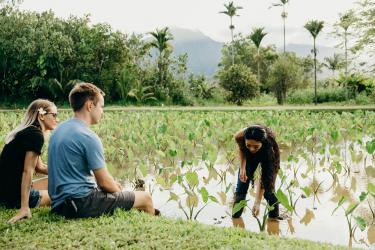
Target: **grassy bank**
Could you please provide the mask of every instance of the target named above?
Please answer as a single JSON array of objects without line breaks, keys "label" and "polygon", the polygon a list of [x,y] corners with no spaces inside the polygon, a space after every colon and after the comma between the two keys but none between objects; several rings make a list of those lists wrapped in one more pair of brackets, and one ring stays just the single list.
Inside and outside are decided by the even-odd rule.
[{"label": "grassy bank", "polygon": [[157,218],[133,211],[129,213],[119,211],[113,216],[105,216],[93,219],[66,220],[59,216],[51,215],[49,209],[34,209],[32,219],[22,221],[13,226],[5,223],[14,214],[15,210],[8,211],[0,208],[0,249],[74,249],[78,248],[91,249],[114,249],[118,248],[135,249],[320,249],[346,249],[342,247],[303,240],[290,239],[254,233],[235,228],[220,228],[213,226],[208,226],[193,222],[188,222],[180,220],[173,220],[161,217]]}]

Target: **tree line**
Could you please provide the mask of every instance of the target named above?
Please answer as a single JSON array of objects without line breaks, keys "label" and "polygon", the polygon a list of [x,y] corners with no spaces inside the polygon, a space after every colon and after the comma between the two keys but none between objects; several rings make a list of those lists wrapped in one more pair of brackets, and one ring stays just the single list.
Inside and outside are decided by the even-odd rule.
[{"label": "tree line", "polygon": [[[370,51],[370,55],[374,55],[375,35],[373,24],[375,20],[375,0],[361,0],[356,3],[358,8],[349,10],[339,15],[337,22],[333,25],[331,35],[339,40],[337,47],[343,48],[344,57],[340,54],[334,54],[330,57],[323,58],[325,62],[318,62],[317,58],[318,50],[316,46],[316,40],[326,24],[320,20],[310,20],[302,26],[312,35],[313,44],[311,54],[304,58],[298,57],[293,53],[286,51],[285,39],[286,33],[287,6],[291,0],[281,0],[269,7],[282,7],[281,15],[283,24],[283,53],[277,53],[275,46],[261,47],[261,43],[266,34],[264,27],[256,27],[247,35],[234,35],[235,27],[233,17],[241,17],[239,13],[243,8],[232,1],[224,5],[225,10],[219,13],[229,17],[230,21],[231,42],[223,48],[223,56],[220,64],[221,68],[218,74],[222,86],[230,91],[229,100],[234,101],[240,104],[247,99],[255,97],[260,92],[273,92],[279,104],[283,104],[286,99],[287,92],[292,89],[305,88],[311,87],[313,81],[315,105],[318,101],[317,90],[318,86],[317,73],[325,67],[333,72],[332,78],[326,80],[322,85],[334,85],[345,90],[348,98],[356,95],[361,88],[375,100],[375,81],[364,73],[375,73],[375,67],[368,62],[361,62],[359,66],[371,68],[371,72],[365,72],[352,62],[361,55]],[[336,79],[335,71],[345,68],[345,72]]]},{"label": "tree line", "polygon": [[[224,5],[225,10],[219,13],[230,17],[231,41],[223,46],[221,59],[214,79],[208,80],[205,76],[189,74],[187,67],[188,54],[174,55],[171,43],[173,36],[167,27],[144,34],[126,34],[113,30],[109,24],[91,24],[88,16],[78,17],[72,16],[67,19],[56,17],[52,11],[40,13],[20,10],[17,5],[0,2],[0,103],[27,102],[38,97],[47,98],[57,102],[66,102],[67,96],[74,84],[81,81],[92,82],[105,91],[107,102],[126,104],[170,104],[191,105],[197,102],[203,104],[211,99],[217,102],[229,101],[239,105],[263,93],[274,94],[279,104],[285,103],[288,91],[295,89],[302,89],[313,86],[317,86],[316,72],[326,67],[332,71],[334,77],[323,83],[337,87],[351,89],[355,92],[363,90],[370,92],[374,89],[374,80],[353,70],[350,66],[352,62],[349,57],[364,51],[374,51],[375,33],[369,24],[375,20],[375,0],[359,1],[360,8],[356,12],[350,11],[340,15],[334,34],[342,43],[345,56],[337,54],[325,59],[325,63],[317,62],[315,40],[324,26],[324,22],[316,20],[309,21],[305,26],[312,36],[314,43],[311,56],[301,57],[285,50],[285,31],[284,35],[284,49],[281,53],[273,46],[260,46],[267,33],[263,27],[255,27],[248,35],[234,34],[235,27],[233,19],[242,8],[231,2]],[[287,16],[286,5],[290,1],[282,0],[271,7],[281,6],[284,31]],[[359,34],[355,43],[349,43],[353,31]],[[345,67],[345,73],[336,79],[335,72]]]}]

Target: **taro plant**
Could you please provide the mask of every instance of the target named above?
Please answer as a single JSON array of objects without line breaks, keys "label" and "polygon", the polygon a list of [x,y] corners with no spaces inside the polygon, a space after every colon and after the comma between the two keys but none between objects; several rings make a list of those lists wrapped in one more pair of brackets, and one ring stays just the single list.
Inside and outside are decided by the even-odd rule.
[{"label": "taro plant", "polygon": [[[372,140],[367,142],[366,143],[366,150],[368,154],[372,155],[372,157],[375,161],[375,139]],[[364,158],[367,159],[367,158],[368,157]]]},{"label": "taro plant", "polygon": [[[209,193],[205,187],[198,188],[199,184],[199,180],[197,172],[190,171],[177,178],[179,184],[183,190],[183,194],[178,195],[170,191],[170,196],[169,201],[175,201],[178,203],[179,209],[181,209],[188,220],[196,220],[199,215],[207,205],[211,202],[218,203],[218,201],[216,197],[209,194]],[[199,200],[198,194],[200,194],[203,205],[199,206]],[[182,197],[186,197],[185,202],[186,207],[184,207],[182,201]]]},{"label": "taro plant", "polygon": [[275,195],[277,199],[280,203],[282,205],[286,208],[288,212],[293,213],[294,209],[292,201],[289,200],[287,195],[280,189],[279,188],[275,194]]},{"label": "taro plant", "polygon": [[[353,212],[357,209],[361,202],[363,202],[367,197],[368,193],[364,192],[363,191],[359,197],[359,202],[355,202],[348,205],[346,209],[343,208],[344,212],[347,222],[349,233],[349,245],[351,248],[352,244],[352,240],[354,239],[355,241],[355,232],[358,227],[362,231],[366,230],[367,224],[364,218],[360,216],[355,216]],[[332,215],[336,212],[337,209],[343,206],[347,199],[345,196],[342,196],[339,201],[337,207],[333,210]]]},{"label": "taro plant", "polygon": [[[254,215],[253,216],[257,221],[258,227],[259,225],[259,229],[262,233],[265,230],[266,222],[268,218],[269,213],[274,209],[274,207],[267,204],[265,204],[265,208],[263,212],[263,214],[261,218],[257,218],[259,217]],[[249,200],[243,200],[238,203],[235,204],[232,211],[232,215],[236,213],[242,209],[246,207],[250,209],[251,211],[251,208],[247,205]]]},{"label": "taro plant", "polygon": [[[293,170],[293,177],[295,177],[291,180],[286,188],[288,195],[284,195],[286,194],[281,190],[282,187],[285,183],[287,179],[287,176],[285,175],[283,170],[279,170],[279,176],[281,176],[281,183],[276,193],[276,197],[279,199],[279,198],[283,200],[283,203],[279,200],[282,205],[288,209],[291,213],[295,212],[297,216],[296,209],[295,210],[298,201],[301,197],[301,195],[299,195],[296,199],[296,194],[293,189],[299,187],[298,179],[297,177],[298,169],[300,168],[294,167]],[[289,162],[296,161],[296,160],[297,159],[293,160],[294,156],[293,155],[289,155],[288,160]]]},{"label": "taro plant", "polygon": [[274,208],[273,206],[269,206],[268,204],[265,204],[265,208],[261,219],[258,218],[258,216],[253,215],[257,221],[258,226],[260,230],[260,231],[264,231],[265,229],[266,224],[269,214]]},{"label": "taro plant", "polygon": [[291,211],[293,212],[297,215],[298,215],[296,211],[296,206],[298,201],[301,197],[301,195],[299,195],[296,199],[295,194],[294,190],[293,192],[293,187],[298,187],[298,183],[294,180],[292,180],[288,186],[286,190],[287,190],[289,199],[289,203],[293,210]]},{"label": "taro plant", "polygon": [[313,199],[313,209],[317,209],[316,205],[316,201],[318,201],[320,203],[319,197],[318,195],[320,191],[321,193],[321,187],[324,181],[325,180],[320,181],[320,182],[314,177],[311,187],[312,187]]},{"label": "taro plant", "polygon": [[331,176],[333,180],[332,185],[327,189],[329,190],[335,186],[335,185],[338,181],[338,175],[341,174],[342,168],[342,166],[340,162],[336,158],[330,165],[327,170]]},{"label": "taro plant", "polygon": [[[371,183],[369,183],[368,186],[368,193],[373,197],[371,198],[375,199],[375,185]],[[375,208],[373,208],[370,202],[370,199],[367,199],[367,200],[372,217],[372,221],[371,224],[374,224],[375,222]]]}]

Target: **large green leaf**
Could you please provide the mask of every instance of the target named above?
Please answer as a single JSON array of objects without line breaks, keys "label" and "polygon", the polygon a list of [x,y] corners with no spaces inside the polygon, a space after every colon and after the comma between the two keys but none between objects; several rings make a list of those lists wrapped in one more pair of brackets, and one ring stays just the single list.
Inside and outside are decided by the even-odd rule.
[{"label": "large green leaf", "polygon": [[245,200],[241,200],[241,201],[235,204],[232,210],[232,215],[238,212],[239,211],[243,208],[247,206],[247,201]]},{"label": "large green leaf", "polygon": [[293,210],[293,207],[289,204],[288,197],[283,193],[281,189],[279,189],[275,194],[279,202],[290,212],[294,211]]},{"label": "large green leaf", "polygon": [[334,164],[335,168],[337,173],[340,174],[342,170],[342,166],[340,162],[336,161]]},{"label": "large green leaf", "polygon": [[359,197],[361,203],[363,201],[367,198],[368,193],[366,192],[362,192]]},{"label": "large green leaf", "polygon": [[345,211],[345,215],[347,216],[349,215],[358,207],[359,203],[353,203],[349,205]]},{"label": "large green leaf", "polygon": [[167,130],[167,125],[166,124],[162,124],[162,125],[158,127],[158,132],[162,134],[165,134]]},{"label": "large green leaf", "polygon": [[311,188],[310,188],[306,186],[306,187],[301,188],[304,193],[305,193],[306,197],[309,197],[311,194],[312,193]]},{"label": "large green leaf", "polygon": [[366,149],[369,154],[373,154],[375,151],[375,139],[371,140],[373,141],[368,141],[366,144]]},{"label": "large green leaf", "polygon": [[210,200],[216,203],[219,203],[216,197],[215,197],[211,195],[209,197]]},{"label": "large green leaf", "polygon": [[198,175],[196,172],[187,172],[185,176],[188,183],[189,183],[190,187],[193,187],[198,185],[199,184]]},{"label": "large green leaf", "polygon": [[170,197],[168,201],[174,200],[172,201],[178,201],[179,199],[179,197],[177,196],[178,195],[172,192],[170,192]]},{"label": "large green leaf", "polygon": [[171,149],[168,151],[169,155],[169,156],[174,157],[178,156],[177,155],[177,150],[173,149],[174,150]]},{"label": "large green leaf", "polygon": [[199,191],[202,197],[203,202],[206,203],[207,203],[209,195],[209,194],[205,187],[202,187]]},{"label": "large green leaf", "polygon": [[191,131],[188,135],[189,140],[192,141],[194,140],[195,136],[196,135],[192,132]]},{"label": "large green leaf", "polygon": [[355,217],[355,219],[357,223],[357,224],[362,232],[363,231],[366,229],[367,225],[365,219],[359,216]]},{"label": "large green leaf", "polygon": [[346,201],[346,197],[344,196],[342,196],[339,201],[337,207],[333,210],[332,215],[333,215],[336,210]]},{"label": "large green leaf", "polygon": [[375,185],[371,183],[368,183],[368,191],[375,199]]},{"label": "large green leaf", "polygon": [[333,141],[336,142],[337,141],[339,136],[339,132],[336,130],[332,130],[330,134]]}]

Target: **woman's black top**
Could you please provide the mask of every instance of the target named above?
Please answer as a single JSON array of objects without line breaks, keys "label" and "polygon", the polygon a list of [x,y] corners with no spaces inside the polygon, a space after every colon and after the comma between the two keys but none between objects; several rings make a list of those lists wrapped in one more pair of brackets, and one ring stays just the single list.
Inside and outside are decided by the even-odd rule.
[{"label": "woman's black top", "polygon": [[40,155],[44,142],[44,137],[40,129],[34,126],[30,126],[17,133],[15,137],[12,141],[5,145],[1,153],[0,158],[0,170],[1,174],[0,187],[0,202],[11,202],[16,201],[21,199],[21,188],[22,176],[24,167],[26,152],[32,151]]},{"label": "woman's black top", "polygon": [[277,174],[280,167],[280,155],[279,148],[272,131],[264,126],[264,129],[266,129],[268,140],[262,143],[262,147],[253,155],[246,146],[244,136],[239,136],[236,140],[240,150],[242,151],[245,157],[246,161],[246,165],[247,173],[251,173],[247,177],[253,182],[255,172],[259,164],[261,165],[261,184],[263,188],[267,191],[274,191],[274,186]]}]

